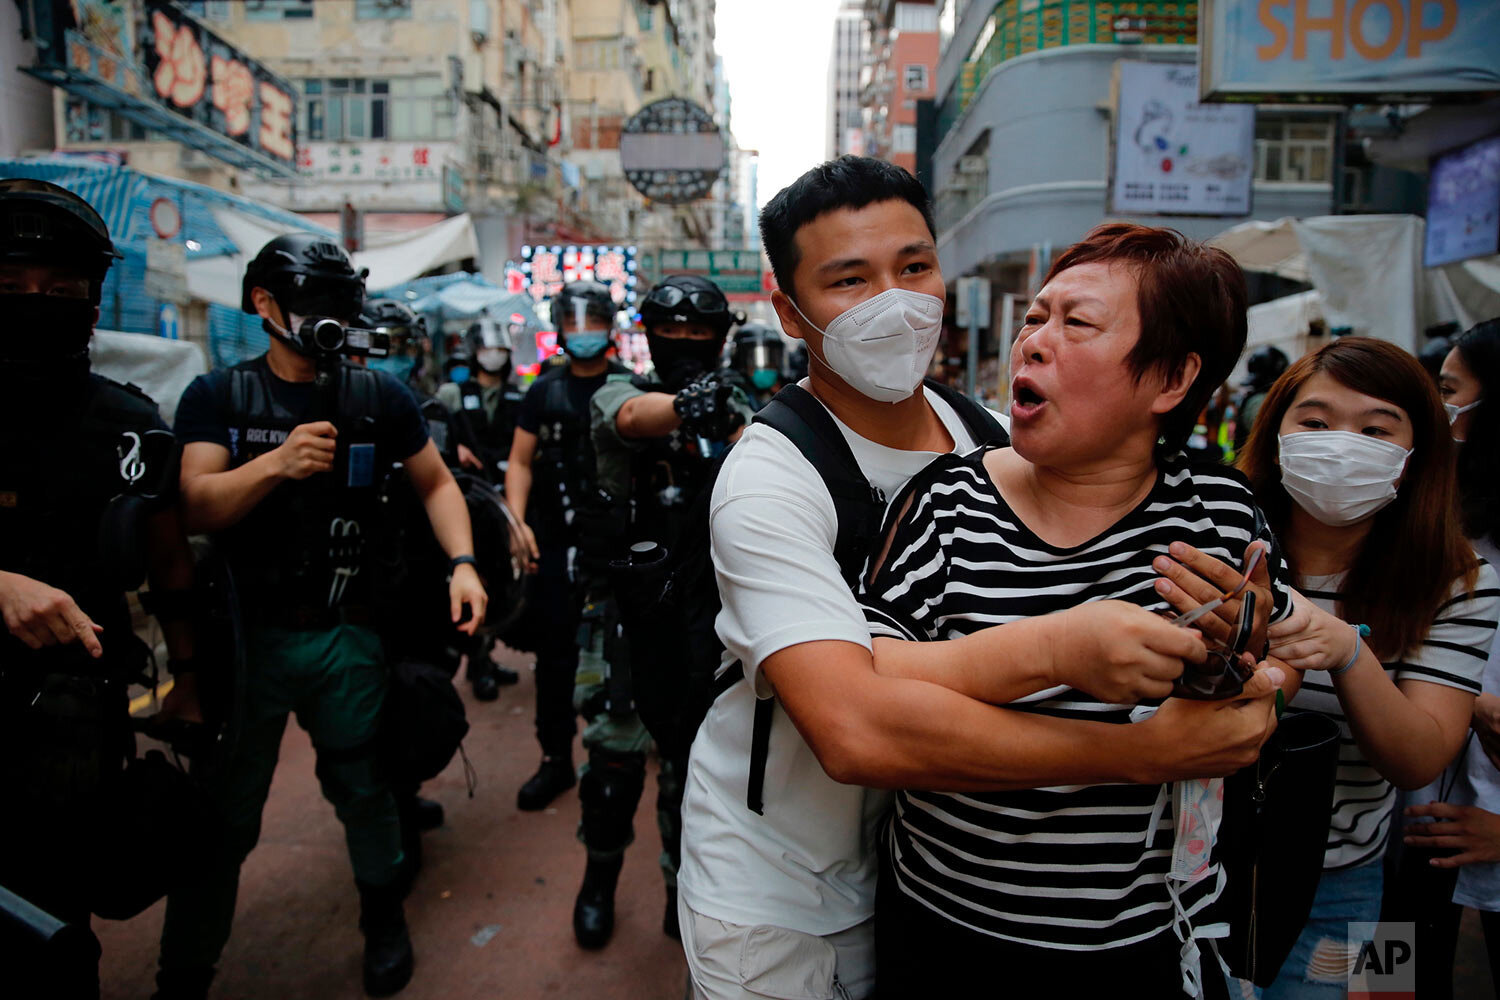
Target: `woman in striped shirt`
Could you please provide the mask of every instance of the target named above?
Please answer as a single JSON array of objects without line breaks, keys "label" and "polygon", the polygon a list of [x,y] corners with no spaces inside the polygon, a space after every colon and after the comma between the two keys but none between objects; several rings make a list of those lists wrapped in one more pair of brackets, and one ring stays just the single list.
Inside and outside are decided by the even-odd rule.
[{"label": "woman in striped shirt", "polygon": [[1411,355],[1391,343],[1347,336],[1298,361],[1272,386],[1239,461],[1283,546],[1296,586],[1293,615],[1270,629],[1272,655],[1303,674],[1292,707],[1326,713],[1341,725],[1342,742],[1325,863],[1310,919],[1266,998],[1343,998],[1358,953],[1348,943],[1349,923],[1379,920],[1383,858],[1396,786],[1412,790],[1428,784],[1460,753],[1500,610],[1500,582],[1490,565],[1475,557],[1458,517],[1449,425],[1430,378]]},{"label": "woman in striped shirt", "polygon": [[[1245,338],[1244,278],[1228,256],[1164,230],[1112,223],[1060,255],[1027,315],[1012,356],[1012,448],[938,459],[893,502],[889,540],[863,591],[878,669],[951,685],[985,666],[953,663],[961,639],[987,628],[1113,600],[1161,611],[1156,562],[1179,542],[1234,565],[1263,532],[1249,487],[1231,469],[1190,465],[1181,452],[1197,414],[1237,360]],[[1227,931],[1207,914],[1224,881],[1211,849],[1219,770],[1175,784],[1075,784],[986,793],[909,789],[898,794],[876,924],[878,981],[883,996],[1073,996],[1113,989],[1135,996],[1221,995],[1224,983],[1204,941]],[[964,692],[1030,714],[1126,725],[1159,710],[1189,732],[1211,712],[1254,712],[1270,723],[1269,699],[1161,703],[1167,683],[1144,705],[1115,703],[1053,680],[1015,694],[981,687]],[[1198,797],[1209,830],[1176,831],[1173,793]],[[1274,602],[1279,614],[1290,610],[1284,587]]]}]

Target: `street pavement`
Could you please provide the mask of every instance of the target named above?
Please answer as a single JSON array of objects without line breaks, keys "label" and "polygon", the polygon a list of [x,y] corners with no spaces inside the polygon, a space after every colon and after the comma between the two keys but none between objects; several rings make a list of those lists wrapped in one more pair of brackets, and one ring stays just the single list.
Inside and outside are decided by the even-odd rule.
[{"label": "street pavement", "polygon": [[[520,813],[515,807],[515,792],[540,760],[533,733],[534,687],[530,656],[505,651],[500,659],[522,675],[495,703],[476,703],[466,682],[458,680],[472,729],[464,745],[478,777],[473,798],[467,794],[461,758],[422,791],[446,807],[446,825],[424,836],[425,862],[406,908],[418,964],[402,1000],[572,1000],[682,1000],[686,971],[679,943],[661,933],[664,891],[657,859],[661,847],[654,816],[655,764],[653,760],[619,886],[615,937],[602,952],[578,948],[571,932],[571,910],[585,861],[575,835],[579,809],[575,786],[543,813]],[[302,729],[289,724],[264,818],[261,840],[243,869],[235,926],[211,998],[220,1000],[360,1000],[361,938],[357,930],[358,902],[339,824],[317,788],[311,744]],[[102,1000],[145,1000],[152,991],[164,902],[133,920],[93,922],[105,954],[101,964]],[[1482,934],[1474,911],[1465,911],[1455,970],[1455,998],[1495,1000]],[[156,863],[170,864],[170,843]]]},{"label": "street pavement", "polygon": [[[619,886],[615,937],[602,952],[583,951],[573,939],[570,916],[586,858],[575,834],[580,810],[575,786],[543,813],[521,813],[515,806],[516,791],[540,761],[533,733],[534,684],[530,656],[506,652],[502,660],[521,672],[521,683],[503,689],[498,702],[478,703],[459,675],[472,729],[464,744],[478,779],[472,799],[468,796],[460,758],[423,791],[446,809],[446,825],[424,836],[425,860],[406,909],[416,956],[416,972],[402,1000],[531,1000],[535,998],[588,998],[592,1000],[681,1000],[686,977],[681,945],[661,932],[665,895],[658,860],[661,845],[654,814],[655,768],[653,761]],[[314,756],[306,733],[289,724],[257,847],[243,868],[234,929],[210,997],[216,1000],[354,1000],[362,997],[357,896],[341,829],[314,776]],[[93,921],[104,952],[101,970],[103,1000],[144,1000],[152,993],[164,902],[129,922]],[[171,864],[171,843],[153,863]]]}]

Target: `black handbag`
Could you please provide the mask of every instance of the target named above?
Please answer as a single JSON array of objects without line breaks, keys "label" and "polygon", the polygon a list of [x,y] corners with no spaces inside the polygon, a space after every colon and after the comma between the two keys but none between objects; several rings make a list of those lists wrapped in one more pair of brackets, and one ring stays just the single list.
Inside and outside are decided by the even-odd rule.
[{"label": "black handbag", "polygon": [[1225,779],[1223,818],[1219,835],[1220,855],[1227,883],[1219,904],[1231,930],[1220,951],[1233,974],[1263,988],[1272,984],[1307,922],[1322,872],[1331,820],[1340,742],[1339,726],[1332,718],[1317,712],[1287,712],[1263,748],[1258,762]]}]

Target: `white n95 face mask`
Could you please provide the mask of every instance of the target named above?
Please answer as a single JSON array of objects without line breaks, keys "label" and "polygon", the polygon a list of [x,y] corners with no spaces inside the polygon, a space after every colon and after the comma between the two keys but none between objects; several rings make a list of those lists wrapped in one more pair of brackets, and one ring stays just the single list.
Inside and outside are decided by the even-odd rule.
[{"label": "white n95 face mask", "polygon": [[[891,288],[839,314],[821,333],[823,337],[822,362],[852,388],[876,402],[896,403],[911,397],[926,373],[940,337],[944,302],[937,297],[907,289]],[[808,325],[819,330],[790,298],[794,308]]]},{"label": "white n95 face mask", "polygon": [[1281,476],[1284,488],[1305,511],[1322,523],[1337,527],[1355,523],[1373,515],[1394,500],[1397,494],[1396,484],[1402,474],[1411,451],[1370,436],[1346,431],[1301,431],[1279,436]]}]

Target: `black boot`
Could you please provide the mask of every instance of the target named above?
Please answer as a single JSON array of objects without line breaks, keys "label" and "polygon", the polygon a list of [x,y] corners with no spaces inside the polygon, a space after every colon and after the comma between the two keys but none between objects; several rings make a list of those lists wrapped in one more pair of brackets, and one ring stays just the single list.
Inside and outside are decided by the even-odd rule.
[{"label": "black boot", "polygon": [[576,780],[570,756],[544,756],[537,772],[518,791],[517,808],[524,811],[538,811],[544,808],[563,792],[572,787]]},{"label": "black boot", "polygon": [[612,934],[614,923],[614,896],[619,875],[623,865],[623,854],[607,860],[589,859],[581,888],[575,902],[573,921],[575,936],[580,946],[590,949],[599,949],[607,944]]},{"label": "black boot", "polygon": [[445,817],[444,808],[439,802],[417,796],[414,803],[413,812],[414,825],[417,830],[425,832],[435,829],[443,825]]},{"label": "black boot", "polygon": [[663,922],[663,932],[673,940],[681,941],[679,921],[677,888],[669,885],[666,889],[667,899]]},{"label": "black boot", "polygon": [[157,990],[152,996],[151,1000],[205,1000],[212,980],[215,975],[215,969],[211,967],[203,968],[182,968],[160,969],[157,974]]},{"label": "black boot", "polygon": [[470,656],[468,673],[474,695],[477,700],[487,702],[498,700],[501,684],[498,674],[498,667],[483,652]]},{"label": "black boot", "polygon": [[360,928],[365,936],[363,967],[364,989],[368,995],[376,997],[390,996],[402,990],[409,982],[413,974],[414,957],[402,906],[404,887],[399,884],[377,887],[357,882],[361,905]]}]

